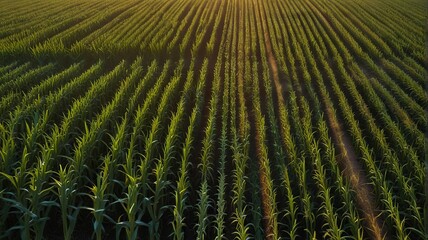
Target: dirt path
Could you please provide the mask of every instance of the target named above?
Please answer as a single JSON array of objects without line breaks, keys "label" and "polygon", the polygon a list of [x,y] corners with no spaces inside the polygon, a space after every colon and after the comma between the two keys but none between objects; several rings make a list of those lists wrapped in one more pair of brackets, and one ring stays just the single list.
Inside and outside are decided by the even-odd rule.
[{"label": "dirt path", "polygon": [[[268,192],[268,183],[267,170],[263,166],[262,159],[265,157],[262,153],[267,150],[264,147],[264,143],[261,139],[261,135],[265,133],[261,133],[259,127],[254,124],[256,121],[254,115],[254,111],[249,117],[252,133],[255,137],[254,143],[256,147],[256,155],[259,160],[258,164],[259,170],[259,180],[262,206],[264,230],[265,238],[269,240],[274,240],[274,233],[273,224],[274,220],[269,217],[274,207],[269,203],[270,195]],[[256,0],[252,1],[255,13],[259,15],[260,19],[262,19],[263,29],[265,29],[265,17]],[[271,49],[270,52],[271,58],[268,62],[273,61],[275,64],[275,59],[272,54]],[[278,78],[277,67],[275,67],[276,78]],[[264,38],[268,37],[265,30],[264,32]]]},{"label": "dirt path", "polygon": [[[355,191],[357,204],[363,213],[364,221],[371,235],[371,239],[381,240],[385,235],[384,229],[382,229],[382,225],[377,217],[377,212],[374,201],[374,197],[370,188],[367,180],[363,173],[350,139],[337,121],[331,108],[327,108],[326,113],[334,142],[340,153],[337,160],[346,177]],[[261,9],[259,9],[263,21],[262,23],[264,34],[266,53],[270,68],[277,96],[279,101],[284,101],[284,97],[282,94],[282,86],[279,79],[278,72],[278,64],[272,51],[272,47],[266,22],[266,17]]]},{"label": "dirt path", "polygon": [[336,158],[340,166],[355,192],[357,204],[363,214],[364,219],[363,220],[371,234],[371,238],[379,240],[384,239],[385,235],[385,230],[381,228],[383,226],[378,218],[376,213],[378,212],[374,203],[374,198],[372,189],[369,187],[369,183],[364,175],[353,147],[350,139],[343,130],[341,126],[333,116],[334,114],[331,108],[327,108],[326,111],[328,122],[332,135],[335,146],[338,148],[340,155]]}]

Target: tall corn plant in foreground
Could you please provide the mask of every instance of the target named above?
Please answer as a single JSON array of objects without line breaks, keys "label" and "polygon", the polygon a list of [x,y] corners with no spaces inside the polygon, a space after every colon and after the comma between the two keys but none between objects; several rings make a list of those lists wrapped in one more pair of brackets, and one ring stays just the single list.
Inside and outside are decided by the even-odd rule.
[{"label": "tall corn plant in foreground", "polygon": [[61,215],[62,225],[63,239],[67,240],[71,240],[77,221],[77,216],[82,206],[76,205],[71,205],[71,203],[77,194],[77,179],[73,174],[69,174],[67,167],[62,168],[61,164],[57,174],[57,178],[53,178],[57,197],[59,201],[59,206]]},{"label": "tall corn plant in foreground", "polygon": [[104,165],[103,169],[99,175],[98,173],[96,180],[96,184],[90,188],[91,194],[88,195],[92,200],[93,205],[92,208],[85,208],[91,211],[94,217],[93,226],[94,234],[97,240],[102,240],[104,230],[103,225],[104,218],[106,218],[112,222],[114,221],[106,214],[108,202],[108,194],[105,193],[110,183],[109,180],[109,174],[113,170],[109,169],[111,159],[110,154],[104,158]]},{"label": "tall corn plant in foreground", "polygon": [[126,175],[127,181],[127,192],[125,193],[125,197],[118,200],[122,206],[125,211],[127,219],[124,221],[119,221],[117,224],[116,240],[120,238],[120,229],[124,228],[126,232],[126,239],[133,240],[137,239],[138,235],[138,226],[147,226],[147,224],[143,223],[141,219],[144,213],[141,209],[142,199],[141,201],[140,196],[141,184],[139,183],[140,179],[138,176],[134,176],[127,173]]},{"label": "tall corn plant in foreground", "polygon": [[43,161],[30,162],[32,159],[36,159],[37,146],[37,142],[42,135],[42,130],[45,126],[48,115],[47,112],[39,118],[37,114],[32,124],[26,123],[25,128],[26,132],[22,135],[23,143],[23,150],[19,164],[14,173],[10,175],[4,172],[0,172],[1,175],[5,177],[5,180],[9,181],[13,188],[3,194],[2,200],[8,205],[5,209],[14,209],[13,213],[17,213],[19,226],[18,224],[5,233],[7,234],[14,230],[19,230],[21,233],[21,237],[26,238],[31,236],[35,239],[42,239],[45,223],[49,219],[47,216],[51,207],[56,204],[49,199],[49,194],[52,187],[47,187],[49,170]]},{"label": "tall corn plant in foreground", "polygon": [[[1,200],[3,201],[5,206],[9,206],[7,208],[12,214],[21,215],[18,219],[19,225],[12,227],[12,229],[8,229],[5,234],[5,236],[9,235],[12,231],[16,230],[20,230],[20,237],[24,239],[30,239],[30,225],[31,213],[28,209],[28,203],[26,199],[28,196],[26,190],[25,192],[26,183],[28,180],[28,175],[26,172],[28,160],[28,152],[24,149],[22,158],[20,162],[20,166],[15,169],[13,175],[11,175],[1,172],[2,177],[4,177],[10,184],[14,188],[7,192],[4,192]],[[10,211],[11,209],[15,209],[15,211]]]},{"label": "tall corn plant in foreground", "polygon": [[3,192],[1,200],[6,206],[2,210],[8,209],[8,215],[16,215],[18,219],[18,224],[5,231],[4,235],[0,237],[6,237],[14,231],[19,230],[21,239],[28,239],[33,238],[38,239],[42,239],[44,225],[47,219],[42,215],[46,215],[44,207],[48,202],[44,202],[41,200],[48,195],[49,189],[39,192],[35,187],[35,181],[36,175],[31,176],[31,174],[26,170],[29,159],[29,154],[25,147],[24,149],[21,164],[15,171],[14,175],[11,175],[1,172],[0,173],[11,185],[13,187],[12,191]]},{"label": "tall corn plant in foreground", "polygon": [[[120,216],[116,226],[116,239],[119,239],[122,229],[125,229],[127,239],[133,240],[137,239],[139,227],[142,226],[148,226],[147,224],[141,221],[146,209],[143,205],[142,193],[142,185],[145,184],[142,177],[141,172],[138,171],[137,165],[134,160],[136,159],[138,154],[135,148],[136,135],[131,135],[129,148],[125,154],[125,163],[119,165],[124,169],[122,170],[126,182],[120,183],[125,190],[126,188],[125,196],[118,199],[115,203],[120,203],[126,214],[126,219],[122,220]],[[123,121],[122,125],[118,126],[118,131],[117,136],[126,135],[125,130],[128,123],[126,116]]]},{"label": "tall corn plant in foreground", "polygon": [[[125,163],[118,165],[122,168],[122,172],[125,177],[125,182],[120,183],[125,191],[126,188],[125,196],[118,199],[115,203],[120,203],[126,214],[126,219],[122,220],[120,216],[116,226],[116,239],[119,239],[122,229],[125,229],[127,239],[136,240],[138,232],[138,227],[139,219],[141,219],[142,215],[139,217],[136,215],[141,211],[140,207],[141,201],[139,200],[140,192],[140,179],[138,175],[137,177],[136,165],[134,161],[136,154],[134,150],[135,148],[135,138],[131,137],[130,141],[130,145],[125,155]],[[123,121],[122,125],[118,127],[118,131],[117,136],[122,134],[126,135],[125,130],[121,126],[126,127],[128,123],[126,116]]]}]

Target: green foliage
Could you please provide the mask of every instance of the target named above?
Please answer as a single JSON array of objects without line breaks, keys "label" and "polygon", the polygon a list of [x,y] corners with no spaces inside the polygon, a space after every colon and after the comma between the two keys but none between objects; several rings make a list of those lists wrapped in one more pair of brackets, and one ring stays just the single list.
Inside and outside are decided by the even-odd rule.
[{"label": "green foliage", "polygon": [[[37,0],[31,4],[20,1],[1,1],[0,21],[0,238],[43,239],[54,237],[73,239],[84,234],[94,238],[159,239],[168,237],[179,240],[191,238],[204,239],[367,239],[426,239],[426,162],[421,160],[426,153],[427,106],[425,52],[425,25],[427,13],[421,0],[332,1],[250,0],[213,1],[198,0],[160,1],[83,1]],[[54,221],[60,228],[49,227]]]}]

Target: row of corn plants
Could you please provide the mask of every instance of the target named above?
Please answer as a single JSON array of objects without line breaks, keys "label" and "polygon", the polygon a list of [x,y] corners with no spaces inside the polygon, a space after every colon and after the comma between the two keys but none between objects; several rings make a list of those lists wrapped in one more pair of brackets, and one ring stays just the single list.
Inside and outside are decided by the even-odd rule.
[{"label": "row of corn plants", "polygon": [[[230,188],[232,191],[231,201],[232,207],[229,217],[232,221],[231,225],[234,230],[231,234],[237,239],[245,239],[249,237],[250,228],[248,224],[247,215],[248,210],[247,207],[245,193],[248,180],[246,174],[247,170],[249,139],[247,138],[249,125],[245,120],[246,110],[244,92],[244,69],[245,65],[244,54],[244,50],[247,43],[245,41],[244,28],[238,28],[244,24],[243,12],[245,9],[242,1],[236,1],[229,11],[230,15],[227,41],[229,46],[225,55],[225,79],[228,81],[230,101],[230,139],[231,163],[233,168],[228,172],[233,180]],[[242,7],[242,11],[239,12],[240,7]]]},{"label": "row of corn plants", "polygon": [[11,81],[18,76],[22,75],[23,74],[29,70],[32,66],[33,65],[29,62],[25,63],[22,63],[17,66],[17,63],[14,64],[16,66],[11,66],[12,64],[7,66],[4,66],[2,69],[2,74],[0,78],[0,84],[3,84],[9,81]]},{"label": "row of corn plants", "polygon": [[[17,182],[23,186],[15,185],[16,193],[10,191],[10,197],[4,200],[9,201],[13,200],[15,206],[26,206],[17,212],[18,216],[22,214],[24,220],[31,211],[24,212],[24,209],[29,209],[26,207],[28,205],[27,200],[21,199],[24,193],[21,189],[25,189],[27,184],[39,183],[38,188],[34,187],[32,189],[36,192],[42,192],[49,191],[50,187],[46,186],[52,173],[51,170],[54,169],[52,158],[58,158],[60,149],[55,147],[64,147],[59,145],[49,146],[50,139],[46,142],[47,148],[43,146],[41,147],[40,151],[35,151],[32,158],[28,153],[28,149],[37,146],[34,141],[38,139],[37,135],[40,135],[40,130],[44,128],[47,121],[45,121],[49,116],[46,111],[40,119],[31,126],[27,125],[27,139],[25,139],[25,144],[23,145],[22,160],[17,167],[24,174],[24,170],[28,167],[33,166],[32,170],[24,175],[20,175],[20,171],[16,171],[11,175],[6,175],[10,181],[16,182],[15,179],[20,176],[21,180]],[[58,140],[61,145],[65,145],[68,140],[68,135],[61,135],[66,137],[55,138],[55,130],[53,130],[52,140]],[[29,236],[29,230],[27,226],[25,229],[17,228],[15,229],[20,229],[23,236]],[[107,79],[102,79],[98,82],[99,85],[108,83]],[[35,160],[34,165],[27,166],[29,159]],[[36,176],[38,180],[37,181],[33,180],[30,176]],[[43,206],[32,204],[32,206],[41,208]],[[68,130],[73,127],[67,124]],[[86,95],[89,101],[91,95]],[[91,104],[85,104],[90,108]],[[63,120],[67,123],[67,117]],[[72,121],[68,121],[68,123],[74,123]],[[27,199],[31,202],[31,197]],[[41,156],[37,155],[41,152]],[[26,227],[26,224],[21,225]],[[101,88],[97,90],[104,90]],[[73,119],[71,116],[69,120]],[[39,231],[38,234],[42,234]],[[38,238],[41,236],[35,236]]]},{"label": "row of corn plants", "polygon": [[[141,220],[142,216],[140,211],[141,201],[139,201],[139,188],[140,190],[139,176],[136,170],[138,165],[132,160],[135,158],[134,145],[135,138],[129,135],[131,130],[132,120],[131,114],[136,110],[137,106],[136,101],[140,98],[146,95],[147,91],[141,90],[150,87],[152,83],[157,70],[157,62],[153,61],[148,67],[145,75],[134,89],[133,93],[128,102],[127,112],[123,118],[121,123],[116,125],[116,131],[115,135],[111,136],[111,144],[110,149],[105,158],[104,163],[105,169],[115,169],[107,176],[109,185],[107,186],[104,194],[110,195],[115,201],[111,203],[113,210],[118,211],[118,209],[113,206],[119,203],[125,213],[126,218],[119,217],[116,221],[116,238],[120,237],[122,229],[125,229],[127,239],[136,239],[138,232],[138,228],[144,224]],[[117,187],[125,196],[116,193],[117,191],[114,184],[121,187]],[[123,169],[122,172],[114,171],[116,169]],[[141,66],[137,66],[133,67],[140,70]],[[129,139],[130,147],[126,148]],[[121,172],[124,175],[121,179]]]},{"label": "row of corn plants", "polygon": [[214,205],[214,200],[212,193],[214,189],[210,188],[210,184],[214,179],[215,173],[213,168],[214,164],[214,158],[215,146],[217,146],[217,118],[219,117],[218,110],[221,105],[221,96],[217,94],[219,93],[222,85],[221,80],[220,73],[222,65],[222,56],[218,55],[217,60],[215,64],[211,89],[207,89],[211,92],[211,97],[205,107],[208,107],[209,112],[208,113],[207,122],[203,131],[203,136],[201,144],[200,156],[198,156],[198,165],[196,166],[200,175],[201,181],[198,185],[198,200],[196,208],[197,222],[195,228],[197,239],[204,239],[209,238],[208,231],[213,222],[212,217],[208,212]]},{"label": "row of corn plants", "polygon": [[45,101],[36,101],[32,104],[25,107],[19,107],[10,113],[10,117],[3,126],[4,130],[2,141],[2,171],[9,174],[14,166],[18,163],[13,160],[16,156],[16,152],[21,144],[18,137],[18,132],[27,125],[31,128],[33,122],[38,124],[39,120],[36,117],[40,115],[45,116],[41,119],[46,122],[42,124],[46,127],[40,130],[47,132],[46,123],[52,124],[54,121],[53,119],[56,114],[61,114],[60,110],[58,106],[63,105],[67,105],[71,102],[73,97],[78,97],[77,92],[85,89],[85,86],[89,87],[90,82],[88,78],[93,77],[97,77],[101,70],[102,69],[100,63],[99,65],[94,66],[80,76],[76,78],[71,82],[62,87],[61,89],[54,93],[52,93],[47,96]]},{"label": "row of corn plants", "polygon": [[[110,103],[104,107],[102,111],[96,118],[92,120],[90,126],[85,124],[85,131],[82,136],[77,139],[72,160],[68,167],[66,174],[68,179],[76,179],[77,186],[87,185],[87,181],[94,182],[89,195],[92,201],[92,205],[86,208],[93,213],[93,229],[96,239],[102,239],[104,229],[103,224],[104,218],[109,218],[106,214],[109,202],[108,187],[112,178],[111,176],[114,172],[115,156],[108,155],[102,159],[103,161],[100,173],[94,176],[86,169],[95,169],[99,164],[95,156],[102,155],[102,143],[109,143],[103,140],[111,127],[111,122],[116,122],[118,117],[124,115],[125,97],[131,94],[141,76],[141,69],[133,67],[141,64],[141,57],[135,61],[131,67],[134,71],[124,80]],[[79,201],[79,199],[68,199],[70,206],[78,205],[75,201]],[[87,175],[87,179],[78,178]],[[78,193],[84,191],[77,189]]]},{"label": "row of corn plants", "polygon": [[[351,217],[350,222],[348,223],[351,227],[352,235],[360,240],[362,234],[360,225],[358,220],[358,216],[352,208],[353,205],[349,203],[349,195],[351,191],[350,186],[346,184],[346,191],[341,191],[342,195],[345,199],[347,204],[346,214]],[[328,138],[328,134],[327,136],[320,135],[324,138],[325,145],[326,143],[328,147],[326,151],[328,158],[327,158],[332,164],[332,171],[340,174],[339,169],[336,162],[336,158],[334,155],[334,148],[332,148],[331,142]],[[319,71],[316,67],[316,63],[314,57],[308,56],[308,64],[309,68],[314,74],[314,75],[318,81],[322,78]],[[319,116],[320,108],[320,103],[317,98],[318,97],[311,94],[311,97],[315,103],[314,107],[317,114],[318,118],[322,118]],[[319,181],[322,181],[322,172],[323,166],[320,166],[320,160],[316,161],[318,170],[316,174]],[[344,181],[341,176],[338,176],[338,182],[339,186],[337,186],[338,189],[343,190]],[[326,125],[323,121],[316,124],[324,127],[320,133],[325,133],[326,129],[325,130]],[[306,82],[306,87],[310,89],[309,93],[310,92],[314,93],[315,92],[311,86],[311,82]],[[334,115],[327,112],[328,118],[332,118],[329,121],[335,122]],[[330,105],[332,103],[329,103],[323,93],[320,98],[326,101],[326,104]],[[317,160],[319,158],[318,153],[316,153]],[[306,51],[308,51],[306,47]],[[305,45],[308,46],[308,44]],[[323,193],[326,194],[326,192]],[[346,226],[343,227],[346,228]]]},{"label": "row of corn plants", "polygon": [[[373,174],[371,180],[379,183],[377,184],[384,184],[382,176],[379,175],[380,173],[378,169],[374,165],[373,157],[366,155],[371,151],[366,149],[368,148],[366,143],[361,142],[360,143],[358,139],[357,145],[362,144],[364,145],[360,145],[365,150],[361,153],[363,157],[362,158],[366,163],[366,167],[369,167],[368,171]],[[406,236],[400,224],[404,223],[398,215],[397,217],[397,206],[389,201],[390,200],[385,200],[388,209],[395,209],[390,211],[389,211],[396,224],[397,231],[399,236]],[[361,134],[360,128],[355,125],[355,121],[354,117],[349,113],[353,110],[347,110],[344,116],[345,121],[351,121],[347,123],[353,124],[354,128],[353,126],[352,134],[354,138],[359,138],[354,134]],[[339,105],[344,108],[349,108],[349,104],[348,106],[343,105],[346,101],[342,91],[336,91],[336,93],[342,94],[339,98]],[[382,190],[385,195],[386,193],[385,199],[390,199],[391,194],[388,186],[385,186],[378,190]],[[332,70],[330,69],[330,73],[327,73],[329,76],[333,76]],[[333,82],[333,90],[338,84]],[[332,77],[330,77],[330,79],[335,79]],[[381,194],[378,195],[382,196]]]},{"label": "row of corn plants", "polygon": [[[189,125],[186,132],[184,141],[181,152],[181,161],[178,176],[176,183],[176,189],[174,193],[175,199],[175,204],[173,210],[174,222],[172,223],[173,227],[173,239],[184,239],[184,228],[186,228],[186,214],[191,206],[188,204],[188,198],[190,185],[188,171],[190,164],[189,160],[192,156],[192,152],[194,139],[194,133],[196,126],[201,120],[201,116],[204,99],[203,91],[205,87],[205,78],[207,63],[205,60],[204,65],[206,70],[201,70],[201,74],[196,88],[195,105],[192,110],[189,121]],[[193,71],[192,74],[188,74],[188,78],[193,78]],[[188,81],[189,85],[192,81]]]},{"label": "row of corn plants", "polygon": [[[419,215],[417,208],[415,193],[413,191],[412,187],[408,184],[402,169],[400,169],[400,164],[395,154],[390,152],[390,150],[384,150],[383,156],[387,156],[387,159],[390,159],[391,163],[388,167],[396,174],[400,188],[404,190],[405,195],[400,195],[404,198],[410,198],[410,207],[412,211]],[[420,180],[420,176],[423,176],[423,171],[419,161],[416,156],[411,147],[408,146],[404,148],[408,149],[405,155],[409,161],[415,159],[412,161],[415,165],[418,176],[415,180]],[[385,149],[390,149],[387,144],[386,141],[381,139],[381,135],[380,131],[372,128],[372,132],[379,133],[376,142],[382,144],[377,148],[385,146]],[[395,133],[392,133],[393,139],[399,141],[401,133],[395,127]],[[394,132],[394,126],[390,124],[393,121],[389,119],[389,122],[386,123],[388,127],[387,129]],[[380,100],[372,102],[371,106],[375,106],[380,104]],[[404,143],[405,146],[407,145],[403,139],[401,142],[397,142],[401,147]],[[373,94],[366,99],[373,99],[377,95]],[[385,119],[386,122],[388,120],[388,116],[382,116],[381,120]],[[364,119],[371,119],[370,115],[365,115]],[[353,95],[355,99],[359,99],[357,95]],[[369,127],[374,125],[372,123],[368,123]],[[352,83],[351,81],[347,81],[344,83]],[[359,103],[364,102],[360,98]],[[353,86],[349,86],[350,89],[354,88]],[[381,109],[380,112],[384,112],[384,109]],[[416,181],[416,186],[420,185]],[[369,90],[364,91],[369,93]],[[357,90],[353,90],[354,93]],[[404,201],[402,204],[405,205]],[[371,122],[374,122],[374,118],[373,120]]]}]

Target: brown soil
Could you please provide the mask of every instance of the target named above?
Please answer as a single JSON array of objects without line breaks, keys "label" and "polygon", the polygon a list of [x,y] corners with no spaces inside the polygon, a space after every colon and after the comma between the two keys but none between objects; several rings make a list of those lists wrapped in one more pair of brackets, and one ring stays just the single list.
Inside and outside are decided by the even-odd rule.
[{"label": "brown soil", "polygon": [[372,239],[377,239],[382,240],[385,236],[385,232],[376,214],[377,211],[374,202],[373,192],[370,188],[367,180],[364,175],[353,147],[349,138],[345,133],[340,125],[333,116],[333,112],[331,108],[327,108],[326,111],[329,124],[334,142],[339,151],[338,161],[346,176],[350,182],[353,189],[355,190],[357,203],[363,214],[365,224],[370,232]]},{"label": "brown soil", "polygon": [[[271,198],[270,197],[267,190],[267,179],[265,171],[260,170],[259,172],[262,200],[263,218],[265,234],[265,238],[268,240],[273,240],[273,228],[272,224],[273,220],[269,216],[270,212],[272,212],[272,207],[267,199]],[[259,163],[260,168],[262,168],[261,163]],[[257,150],[258,152],[259,150],[259,145]]]},{"label": "brown soil", "polygon": [[[269,219],[270,212],[272,212],[272,207],[269,200],[270,196],[268,192],[268,186],[266,173],[266,169],[263,168],[263,153],[263,145],[264,143],[260,141],[260,129],[256,127],[255,131],[256,137],[256,148],[257,156],[259,160],[259,178],[261,190],[261,194],[263,217],[264,231],[266,239],[273,239],[273,225],[272,227],[273,219]],[[262,26],[264,31],[264,35],[266,39],[266,50],[268,58],[269,63],[271,66],[272,71],[277,80],[278,78],[278,73],[277,68],[276,61],[272,53],[271,45],[268,33],[263,10],[253,1],[254,7],[259,11],[260,17],[262,20]],[[250,123],[254,123],[256,119],[251,119],[255,117],[250,114],[250,122]],[[255,126],[251,126],[252,130]]]}]

